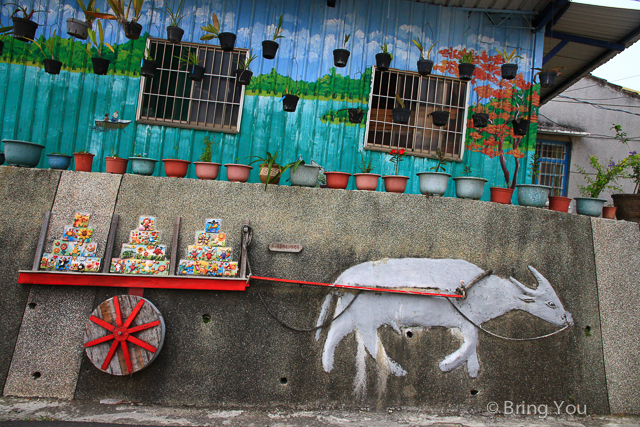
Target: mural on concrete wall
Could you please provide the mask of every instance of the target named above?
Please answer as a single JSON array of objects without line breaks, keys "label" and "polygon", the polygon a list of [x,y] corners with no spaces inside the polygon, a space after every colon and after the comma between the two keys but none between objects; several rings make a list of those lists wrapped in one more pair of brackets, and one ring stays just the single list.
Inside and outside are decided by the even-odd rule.
[{"label": "mural on concrete wall", "polygon": [[[378,335],[378,328],[387,325],[403,337],[405,328],[420,328],[443,327],[451,329],[451,333],[461,341],[461,346],[438,364],[441,371],[448,372],[466,365],[469,377],[477,377],[480,367],[477,352],[479,330],[477,326],[514,310],[525,311],[556,326],[567,326],[573,324],[572,316],[565,309],[549,281],[533,267],[528,268],[538,283],[535,289],[529,288],[510,276],[509,280],[491,274],[469,288],[467,299],[435,297],[367,292],[361,293],[349,308],[329,326],[322,355],[322,362],[325,372],[331,372],[334,367],[334,353],[339,343],[353,332],[357,341],[355,393],[361,396],[365,393],[367,375],[365,369],[366,354],[371,355],[377,363],[379,379],[378,391],[383,394],[389,374],[404,376],[408,373],[399,363],[389,358]],[[366,262],[347,269],[336,279],[335,284],[352,285],[381,288],[417,288],[438,289],[452,293],[461,285],[461,281],[468,283],[483,272],[481,268],[467,261],[456,259],[433,259],[405,258]],[[337,297],[334,317],[343,311],[355,297],[351,292]],[[327,320],[334,295],[330,293],[323,303],[317,324],[321,325]],[[320,340],[320,330],[316,334],[316,340]]]}]

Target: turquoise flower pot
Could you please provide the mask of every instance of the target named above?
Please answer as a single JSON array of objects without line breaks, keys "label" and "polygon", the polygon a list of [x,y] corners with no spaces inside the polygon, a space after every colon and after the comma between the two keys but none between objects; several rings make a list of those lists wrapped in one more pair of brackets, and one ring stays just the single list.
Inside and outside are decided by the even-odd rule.
[{"label": "turquoise flower pot", "polygon": [[72,156],[68,155],[60,154],[47,154],[48,162],[50,169],[65,170],[69,168]]},{"label": "turquoise flower pot", "polygon": [[7,164],[10,165],[26,167],[34,167],[38,165],[44,145],[26,141],[12,140],[3,140],[4,145],[5,159]]},{"label": "turquoise flower pot", "polygon": [[466,199],[478,200],[482,197],[484,190],[485,183],[487,182],[487,179],[476,177],[456,177],[452,179],[455,181],[456,197]]},{"label": "turquoise flower pot", "polygon": [[602,213],[603,208],[607,200],[603,199],[584,197],[575,197],[576,203],[576,210],[578,214],[583,215],[595,217],[600,217]]},{"label": "turquoise flower pot", "polygon": [[158,161],[158,160],[142,157],[130,157],[132,173],[135,174],[148,176],[153,175],[155,169],[155,165]]},{"label": "turquoise flower pot", "polygon": [[518,193],[517,197],[519,205],[533,207],[544,207],[547,203],[551,187],[531,184],[521,184],[517,185]]},{"label": "turquoise flower pot", "polygon": [[297,168],[295,172],[294,172],[292,167],[291,169],[290,178],[291,186],[295,186],[316,187],[318,180],[319,173],[321,168],[320,166],[316,166],[301,164]]}]

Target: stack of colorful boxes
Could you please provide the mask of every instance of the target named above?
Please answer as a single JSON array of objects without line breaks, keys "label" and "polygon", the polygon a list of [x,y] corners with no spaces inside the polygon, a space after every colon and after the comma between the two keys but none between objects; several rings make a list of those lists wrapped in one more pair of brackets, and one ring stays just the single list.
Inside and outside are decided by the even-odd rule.
[{"label": "stack of colorful boxes", "polygon": [[61,240],[54,240],[52,253],[47,253],[43,254],[40,265],[40,269],[45,270],[74,271],[77,272],[99,272],[101,262],[101,258],[95,257],[97,244],[92,242],[93,229],[88,227],[90,214],[80,213],[76,213],[74,219],[73,225],[64,226],[64,233]]},{"label": "stack of colorful boxes", "polygon": [[205,230],[196,232],[196,245],[189,245],[187,251],[187,259],[180,261],[178,268],[178,275],[219,276],[237,276],[238,263],[231,261],[232,248],[225,247],[226,239],[225,233],[220,233],[221,225],[221,220],[217,219],[207,219],[205,225]]},{"label": "stack of colorful boxes", "polygon": [[131,274],[162,275],[168,275],[170,262],[166,258],[166,245],[157,244],[160,240],[160,232],[155,230],[155,217],[143,216],[139,218],[137,229],[130,232],[129,243],[123,244],[120,258],[113,258],[111,262],[110,273]]}]

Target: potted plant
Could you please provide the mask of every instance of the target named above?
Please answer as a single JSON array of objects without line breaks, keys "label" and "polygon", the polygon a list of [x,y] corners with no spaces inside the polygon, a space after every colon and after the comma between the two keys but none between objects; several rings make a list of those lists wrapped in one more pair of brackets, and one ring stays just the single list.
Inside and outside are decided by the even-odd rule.
[{"label": "potted plant", "polygon": [[257,58],[257,55],[254,55],[251,48],[244,58],[237,63],[239,67],[236,71],[236,79],[238,84],[243,85],[249,85],[253,74],[249,67],[251,63]]},{"label": "potted plant", "polygon": [[194,163],[196,171],[196,175],[199,179],[206,180],[214,180],[218,178],[220,163],[211,162],[212,158],[212,146],[215,142],[207,136],[205,136],[204,142],[204,147],[200,157],[200,161]]},{"label": "potted plant", "polygon": [[614,219],[616,218],[616,214],[617,208],[614,206],[610,206],[608,202],[603,208],[602,213],[602,217],[606,219]]},{"label": "potted plant", "polygon": [[55,60],[53,53],[55,42],[56,30],[54,30],[52,37],[47,40],[45,45],[48,49],[50,53],[51,58],[49,58],[45,51],[40,44],[33,40],[32,41],[40,50],[42,54],[45,58],[43,61],[44,68],[46,73],[54,75],[58,75],[60,73],[62,62]]},{"label": "potted plant", "polygon": [[188,167],[191,162],[187,160],[183,160],[178,158],[178,147],[177,144],[174,148],[174,152],[172,157],[161,159],[164,164],[164,170],[167,177],[181,178],[185,177],[188,171]]},{"label": "potted plant", "polygon": [[4,152],[5,160],[8,165],[27,167],[34,167],[38,165],[44,145],[38,144],[33,142],[16,140],[10,140],[6,139],[2,141],[4,144]]},{"label": "potted plant", "polygon": [[141,69],[140,73],[141,75],[149,78],[153,78],[156,72],[158,67],[157,63],[151,54],[149,48],[145,48],[144,54],[141,63]]},{"label": "potted plant", "polygon": [[596,155],[589,158],[591,166],[596,170],[595,178],[593,178],[583,168],[576,164],[576,168],[584,177],[588,185],[578,185],[578,188],[583,197],[575,198],[576,202],[576,210],[578,214],[596,217],[599,217],[602,213],[602,209],[607,200],[598,198],[600,194],[604,189],[608,189],[612,191],[620,191],[619,187],[615,185],[617,179],[623,176],[625,171],[628,167],[626,158],[617,163],[610,159],[609,164],[605,166],[600,164]]},{"label": "potted plant", "polygon": [[553,195],[549,195],[549,210],[567,213],[572,199],[561,195],[561,190],[558,188],[553,188]]},{"label": "potted plant", "polygon": [[463,173],[466,176],[454,177],[453,179],[455,183],[456,197],[459,198],[478,200],[482,197],[487,179],[483,178],[475,177],[470,176],[473,170],[468,166],[464,166]]},{"label": "potted plant", "polygon": [[394,149],[390,151],[391,158],[388,160],[395,165],[395,174],[383,176],[385,191],[389,192],[400,193],[404,193],[409,177],[405,176],[398,175],[399,167],[399,163],[404,160],[406,153],[405,149]]},{"label": "potted plant", "polygon": [[501,66],[501,75],[503,79],[510,80],[514,79],[517,76],[518,66],[517,64],[512,62],[516,57],[522,59],[522,56],[515,55],[516,51],[515,47],[511,53],[507,53],[507,48],[505,45],[504,51],[501,51],[496,48],[497,53],[498,52],[504,63]]},{"label": "potted plant", "polygon": [[[10,17],[13,22],[13,37],[24,42],[28,42],[35,39],[35,34],[39,24],[31,20],[35,13],[49,13],[44,10],[36,10],[32,8],[30,11],[28,7],[14,3],[10,3],[17,7]],[[22,17],[15,16],[18,12],[22,12]]]},{"label": "potted plant", "polygon": [[334,61],[334,65],[337,67],[342,68],[346,67],[347,63],[350,53],[346,48],[347,43],[350,38],[350,34],[344,35],[343,44],[343,48],[333,50]]},{"label": "potted plant", "polygon": [[58,152],[48,153],[47,155],[49,167],[52,169],[61,170],[66,170],[69,168],[72,156],[68,155]]},{"label": "potted plant", "polygon": [[[634,184],[634,189],[632,193],[621,194],[621,193],[612,195],[614,205],[617,209],[616,215],[618,219],[627,221],[640,222],[640,155],[635,150],[631,150],[626,160],[627,167],[630,172],[623,175],[623,178],[627,178],[632,180]],[[628,143],[627,133],[622,131],[621,125],[613,124],[613,128],[616,132],[616,138],[631,149]]]},{"label": "potted plant", "polygon": [[449,179],[452,176],[446,172],[445,166],[447,162],[446,159],[446,153],[442,151],[438,147],[436,152],[437,158],[437,162],[436,166],[429,168],[435,172],[425,172],[417,173],[419,180],[419,184],[420,192],[425,195],[435,195],[442,196],[446,193]]},{"label": "potted plant", "polygon": [[276,40],[280,38],[285,38],[281,33],[285,30],[282,28],[283,22],[283,15],[281,14],[278,21],[278,24],[274,30],[274,34],[271,40],[266,40],[262,42],[263,50],[263,57],[266,59],[274,59],[278,49],[279,45]]},{"label": "potted plant", "polygon": [[476,59],[475,51],[464,48],[460,52],[461,56],[460,57],[458,66],[459,74],[459,79],[468,81],[473,78],[474,71],[476,67],[474,63]]},{"label": "potted plant", "polygon": [[[129,5],[125,8],[125,0],[107,0],[108,5],[112,8],[113,14],[109,14],[97,12],[84,12],[96,18],[103,19],[114,20],[118,21],[124,30],[126,37],[132,40],[135,40],[139,38],[142,31],[142,26],[137,22],[140,18],[142,13],[142,8],[144,4],[144,0],[130,0]],[[133,14],[129,21],[129,14],[131,10],[131,6],[133,6]]]},{"label": "potted plant", "polygon": [[228,32],[220,32],[220,25],[217,17],[215,13],[212,16],[212,23],[206,26],[202,26],[201,29],[207,33],[209,33],[200,37],[200,40],[205,41],[211,40],[214,38],[218,38],[223,51],[233,51],[235,45],[236,35],[232,33]]},{"label": "potted plant", "polygon": [[526,112],[521,118],[521,107],[526,105],[525,97],[525,93],[523,92],[520,94],[516,93],[515,98],[515,110],[516,112],[514,118],[511,122],[513,129],[514,134],[517,136],[522,136],[526,135],[530,126],[530,120],[527,118],[528,116]]},{"label": "potted plant", "polygon": [[338,112],[345,111],[349,112],[348,113],[348,119],[350,123],[356,124],[360,124],[362,121],[362,119],[366,110],[364,110],[360,107],[356,107],[358,108],[346,108],[338,110]]},{"label": "potted plant", "polygon": [[247,182],[249,178],[250,172],[253,168],[252,166],[234,163],[228,163],[223,165],[226,167],[227,180],[231,182],[236,182],[243,183]]},{"label": "potted plant", "polygon": [[449,121],[450,112],[448,111],[439,110],[435,110],[433,111],[426,116],[431,117],[432,117],[433,123],[435,126],[439,126],[439,127],[447,125]]},{"label": "potted plant", "polygon": [[273,155],[269,152],[265,150],[265,156],[251,156],[248,158],[256,158],[248,164],[250,165],[257,162],[260,162],[259,176],[260,180],[265,186],[265,192],[267,189],[269,184],[278,184],[283,173],[290,168],[302,163],[302,161],[293,162],[282,166],[277,163],[278,151],[276,151]]},{"label": "potted plant", "polygon": [[[504,176],[506,184],[506,188],[498,187],[490,187],[491,195],[491,201],[498,203],[511,204],[511,200],[513,192],[516,186],[516,180],[518,171],[520,166],[520,162],[518,157],[514,156],[515,166],[512,179],[506,163],[504,145],[505,140],[510,133],[510,129],[507,123],[491,126],[489,132],[498,143],[497,147],[498,157]],[[514,154],[518,149],[523,138],[520,136],[513,137],[511,154]]]},{"label": "potted plant", "polygon": [[328,188],[337,189],[346,189],[349,183],[349,179],[352,175],[351,173],[335,171],[328,171],[324,173],[326,181]]},{"label": "potted plant", "polygon": [[129,159],[131,162],[131,169],[133,174],[148,176],[153,175],[155,169],[155,165],[158,161],[158,160],[146,157],[148,153],[144,153],[140,154],[133,154]]},{"label": "potted plant", "polygon": [[382,71],[386,71],[389,69],[391,60],[393,59],[393,55],[388,52],[388,47],[386,43],[382,44],[384,45],[380,45],[382,52],[375,55],[376,61],[376,66],[378,70]]},{"label": "potted plant", "polygon": [[80,172],[92,172],[92,165],[95,154],[90,153],[88,150],[84,149],[73,153],[74,159],[75,171]]},{"label": "potted plant", "polygon": [[318,186],[318,179],[321,167],[322,166],[311,164],[305,164],[301,157],[295,162],[288,165],[291,170],[290,177],[291,186],[295,186],[314,187]]},{"label": "potted plant", "polygon": [[421,40],[418,36],[417,38],[411,40],[415,46],[419,49],[420,53],[420,58],[417,62],[418,73],[423,76],[428,75],[431,73],[434,63],[430,58],[430,54],[435,45],[439,42],[437,41],[430,46],[427,50],[426,57],[423,45]]},{"label": "potted plant", "polygon": [[404,103],[400,96],[396,93],[395,97],[399,107],[393,108],[392,113],[392,119],[394,123],[404,124],[408,124],[411,114],[411,110],[405,107]]},{"label": "potted plant", "polygon": [[77,0],[78,4],[85,15],[85,20],[83,21],[76,18],[67,18],[67,34],[81,40],[86,40],[88,36],[88,29],[91,29],[93,23],[96,18],[86,13],[89,12],[100,12],[95,6],[95,0],[90,0],[85,7],[83,0]]},{"label": "potted plant", "polygon": [[563,74],[559,71],[565,68],[563,67],[556,67],[551,69],[547,68],[533,68],[539,71],[534,76],[534,82],[536,77],[538,77],[540,81],[541,88],[549,88],[554,86],[557,76]]},{"label": "potted plant", "polygon": [[361,152],[361,163],[358,167],[360,173],[353,174],[355,181],[357,190],[375,191],[377,188],[380,175],[378,174],[371,173],[374,168],[372,165],[372,158],[370,155],[367,162],[363,154]]},{"label": "potted plant", "polygon": [[285,89],[282,100],[283,104],[283,110],[286,112],[295,112],[298,104],[299,98],[297,95],[290,93],[288,89]]},{"label": "potted plant", "polygon": [[532,184],[520,184],[516,186],[518,190],[518,203],[523,206],[538,207],[544,207],[547,203],[551,187],[540,185],[536,185],[539,173],[541,159],[539,153],[535,153],[529,165],[529,167],[532,179]]},{"label": "potted plant", "polygon": [[[115,53],[114,49],[109,44],[104,41],[104,33],[102,25],[100,21],[98,21],[98,40],[96,37],[96,33],[92,29],[88,29],[89,39],[85,48],[85,53],[91,57],[94,74],[99,75],[106,75],[107,73],[110,62],[108,59],[102,58],[102,48],[105,46]],[[92,43],[96,49],[98,56],[93,58],[92,54],[91,47]]]},{"label": "potted plant", "polygon": [[180,27],[180,23],[186,15],[184,12],[184,0],[179,0],[179,1],[175,9],[169,1],[166,1],[163,9],[155,9],[160,11],[165,14],[165,16],[169,18],[169,24],[166,29],[168,40],[173,43],[180,43],[184,34],[184,30]]},{"label": "potted plant", "polygon": [[127,167],[128,163],[128,159],[119,157],[113,153],[113,147],[111,150],[112,155],[105,157],[106,165],[106,173],[119,174],[125,174]]},{"label": "potted plant", "polygon": [[187,49],[186,55],[182,57],[174,56],[176,58],[181,59],[179,60],[188,66],[189,72],[189,78],[193,81],[200,81],[204,78],[205,70],[204,66],[199,65],[203,60],[199,59],[197,53]]}]

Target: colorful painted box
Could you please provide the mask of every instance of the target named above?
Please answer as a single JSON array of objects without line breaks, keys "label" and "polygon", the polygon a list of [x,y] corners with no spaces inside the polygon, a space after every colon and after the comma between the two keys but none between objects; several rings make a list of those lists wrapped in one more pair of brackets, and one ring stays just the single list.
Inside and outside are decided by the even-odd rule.
[{"label": "colorful painted box", "polygon": [[92,228],[81,228],[70,226],[65,226],[64,229],[63,241],[75,242],[82,243],[90,243],[92,238],[93,230]]},{"label": "colorful painted box", "polygon": [[55,260],[55,270],[60,271],[69,271],[72,259],[72,257],[70,256],[58,256]]},{"label": "colorful painted box", "polygon": [[78,228],[84,228],[88,227],[89,220],[90,216],[90,214],[86,213],[76,213],[74,219],[73,225],[71,226]]},{"label": "colorful painted box", "polygon": [[220,261],[224,261],[228,262],[231,261],[232,255],[232,248],[228,247],[218,247],[217,250],[217,260]]},{"label": "colorful painted box", "polygon": [[223,271],[220,266],[221,263],[215,261],[187,260],[182,259],[178,266],[178,275],[185,275],[208,276],[214,276],[218,275],[221,276]]},{"label": "colorful painted box", "polygon": [[155,229],[155,219],[154,217],[146,216],[142,216],[139,218],[138,225],[138,230],[141,231],[154,231]]},{"label": "colorful painted box", "polygon": [[226,233],[211,233],[203,231],[198,231],[200,232],[196,232],[196,245],[209,246],[224,246],[226,243]]},{"label": "colorful painted box", "polygon": [[86,257],[81,256],[77,257],[73,257],[71,263],[70,270],[80,272],[99,272],[101,262],[101,258],[95,257]]},{"label": "colorful painted box", "polygon": [[130,233],[129,244],[151,245],[155,245],[159,243],[160,239],[160,231],[148,231],[132,230]]},{"label": "colorful painted box", "polygon": [[196,261],[181,259],[178,265],[178,275],[193,275],[194,273],[194,269]]},{"label": "colorful painted box", "polygon": [[202,246],[200,245],[189,245],[187,251],[187,259],[192,260],[215,261],[230,261],[232,254],[232,248],[228,247]]},{"label": "colorful painted box", "polygon": [[205,226],[205,232],[210,233],[219,233],[221,229],[221,220],[219,219],[206,219]]},{"label": "colorful painted box", "polygon": [[135,260],[139,262],[138,269],[138,274],[153,275],[168,275],[169,269],[169,261],[140,260]]},{"label": "colorful painted box", "polygon": [[110,271],[112,273],[116,273],[121,274],[125,272],[126,264],[127,260],[118,258],[112,258],[111,262]]},{"label": "colorful painted box", "polygon": [[166,260],[166,245],[137,245],[123,244],[121,251],[120,258],[129,259],[134,259],[153,260],[162,261]]},{"label": "colorful painted box", "polygon": [[238,263],[236,262],[221,262],[222,267],[223,271],[223,276],[237,276],[238,272]]},{"label": "colorful painted box", "polygon": [[61,240],[54,240],[53,245],[52,253],[55,255],[62,255],[77,256],[94,257],[96,253],[97,245],[96,243],[87,243],[81,244],[76,242],[72,242]]},{"label": "colorful painted box", "polygon": [[40,265],[40,269],[43,270],[54,270],[55,268],[55,263],[58,257],[57,255],[46,253],[45,252],[42,256]]}]

